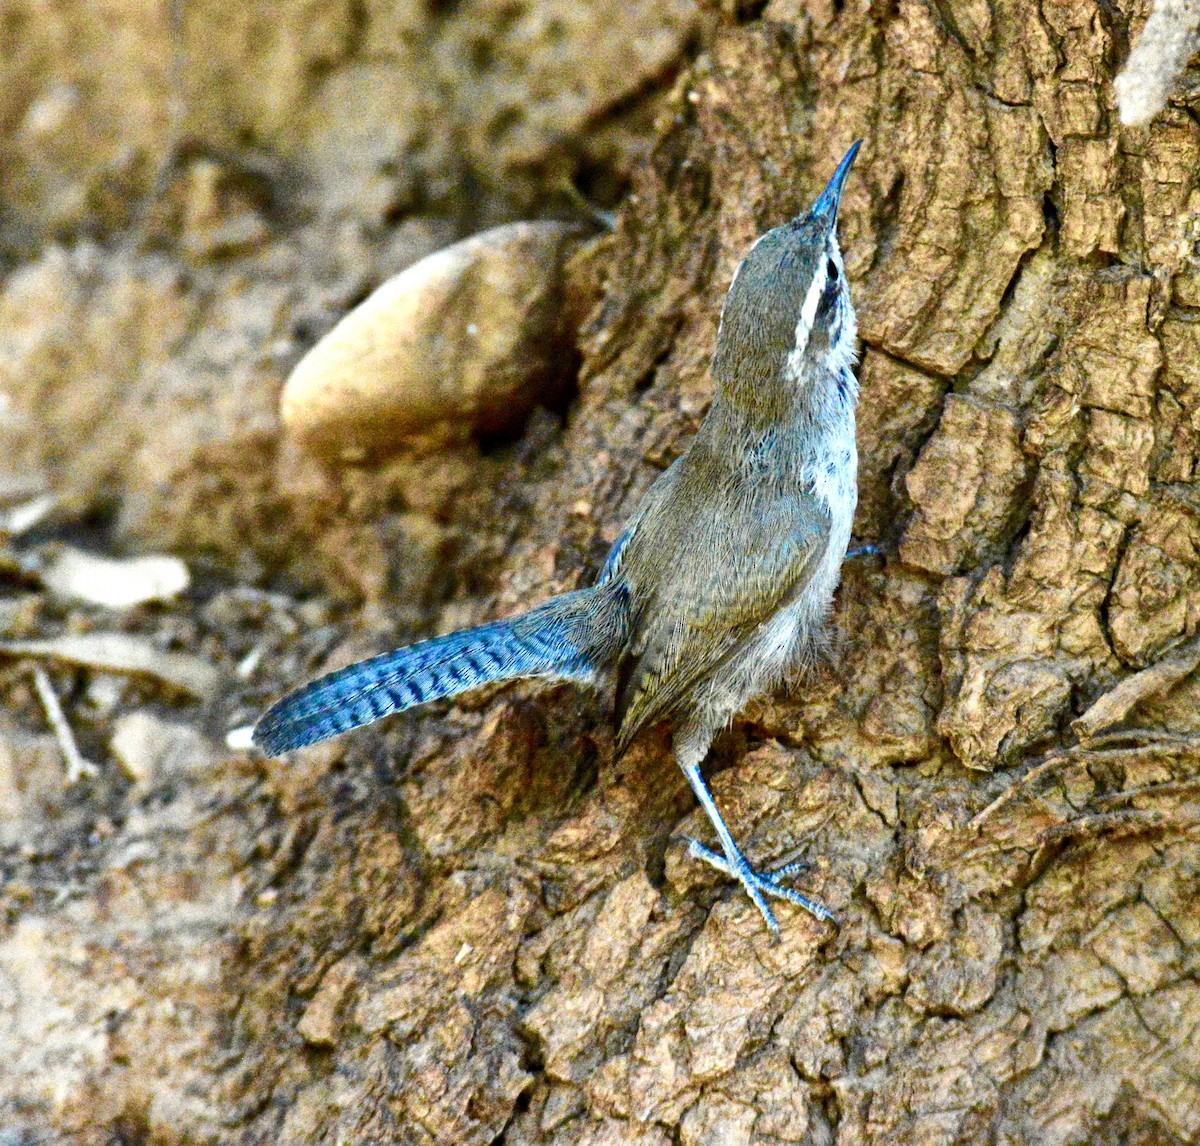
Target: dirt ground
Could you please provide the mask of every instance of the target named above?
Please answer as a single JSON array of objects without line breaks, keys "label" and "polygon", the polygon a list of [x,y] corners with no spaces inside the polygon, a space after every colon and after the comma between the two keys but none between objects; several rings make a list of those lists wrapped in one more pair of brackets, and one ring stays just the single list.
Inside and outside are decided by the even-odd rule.
[{"label": "dirt ground", "polygon": [[[769,0],[684,0],[176,1],[6,0],[0,27],[0,1144],[372,1142],[587,1146],[1185,1143],[1200,1139],[1200,72],[1186,71],[1169,106],[1145,127],[1119,125],[1111,84],[1150,8],[1146,0]],[[508,614],[590,580],[639,496],[686,444],[712,397],[707,365],[732,268],[756,236],[804,207],[853,139],[865,140],[841,209],[841,236],[862,334],[858,543],[880,550],[846,564],[830,660],[793,693],[756,705],[719,740],[708,768],[716,798],[754,862],[810,861],[801,884],[839,913],[838,927],[782,905],[776,947],[746,897],[686,857],[682,835],[710,836],[660,728],[614,762],[608,696],[524,683],[440,703],[274,762],[226,742],[283,691],[319,671],[418,637]],[[390,451],[324,457],[282,431],[279,392],[302,354],[381,281],[455,240],[515,219],[578,222],[584,234],[561,273],[573,334],[558,387],[515,429],[448,425]],[[188,588],[132,607],[80,602],[54,573],[76,556],[176,555],[187,564]],[[64,725],[94,774],[67,784]]]}]

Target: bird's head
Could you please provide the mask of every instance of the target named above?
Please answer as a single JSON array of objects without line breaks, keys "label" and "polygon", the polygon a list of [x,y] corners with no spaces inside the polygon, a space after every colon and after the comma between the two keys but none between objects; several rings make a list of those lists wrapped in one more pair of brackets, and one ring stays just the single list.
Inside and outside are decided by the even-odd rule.
[{"label": "bird's head", "polygon": [[775,384],[802,386],[812,372],[844,370],[854,360],[856,323],[837,236],[837,210],[847,175],[860,145],[857,141],[847,152],[829,182],[806,213],[760,236],[737,269],[723,308],[713,363],[714,377],[724,387],[735,386],[744,393],[747,387]]}]

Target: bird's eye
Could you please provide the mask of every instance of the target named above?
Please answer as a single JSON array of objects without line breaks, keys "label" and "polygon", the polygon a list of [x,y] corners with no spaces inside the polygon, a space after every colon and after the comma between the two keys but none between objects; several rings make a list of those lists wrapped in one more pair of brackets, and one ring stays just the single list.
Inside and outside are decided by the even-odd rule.
[{"label": "bird's eye", "polygon": [[826,279],[822,293],[823,303],[828,306],[834,303],[840,293],[839,268],[832,258],[828,258],[826,266]]}]

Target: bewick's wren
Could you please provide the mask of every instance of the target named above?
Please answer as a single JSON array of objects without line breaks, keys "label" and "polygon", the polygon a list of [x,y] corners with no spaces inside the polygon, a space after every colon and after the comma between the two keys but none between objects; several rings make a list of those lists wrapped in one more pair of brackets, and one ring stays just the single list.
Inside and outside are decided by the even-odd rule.
[{"label": "bewick's wren", "polygon": [[815,652],[847,549],[857,497],[855,319],[836,234],[837,207],[858,143],[853,145],[808,213],[761,236],[737,268],[723,308],[712,363],[714,403],[687,451],[653,484],[612,549],[595,586],[554,598],[525,614],[402,648],[328,674],[285,697],[262,716],[253,740],[271,755],[307,745],[408,708],[495,681],[528,677],[558,678],[593,684],[615,675],[619,752],[647,725],[667,716],[675,719],[674,754],[721,841],[719,853],[691,839],[690,853],[740,880],[774,934],[779,929],[766,895],[801,904],[819,918],[833,918],[827,909],[780,882],[801,864],[764,874],[751,867],[737,846],[702,777],[701,766],[716,732],[753,697],[763,694],[800,669]]}]

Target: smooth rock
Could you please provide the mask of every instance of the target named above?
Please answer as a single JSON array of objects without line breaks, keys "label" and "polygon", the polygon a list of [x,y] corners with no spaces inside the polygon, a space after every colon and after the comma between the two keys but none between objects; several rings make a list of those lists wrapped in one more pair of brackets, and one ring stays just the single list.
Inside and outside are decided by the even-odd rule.
[{"label": "smooth rock", "polygon": [[473,431],[494,432],[519,426],[538,401],[551,401],[568,381],[572,331],[563,297],[562,264],[572,245],[586,233],[576,226],[553,222],[510,224],[481,233],[427,257],[393,277],[347,315],[298,363],[283,391],[280,412],[288,429],[314,450],[345,456],[384,453],[411,439],[431,434],[459,438]]}]

